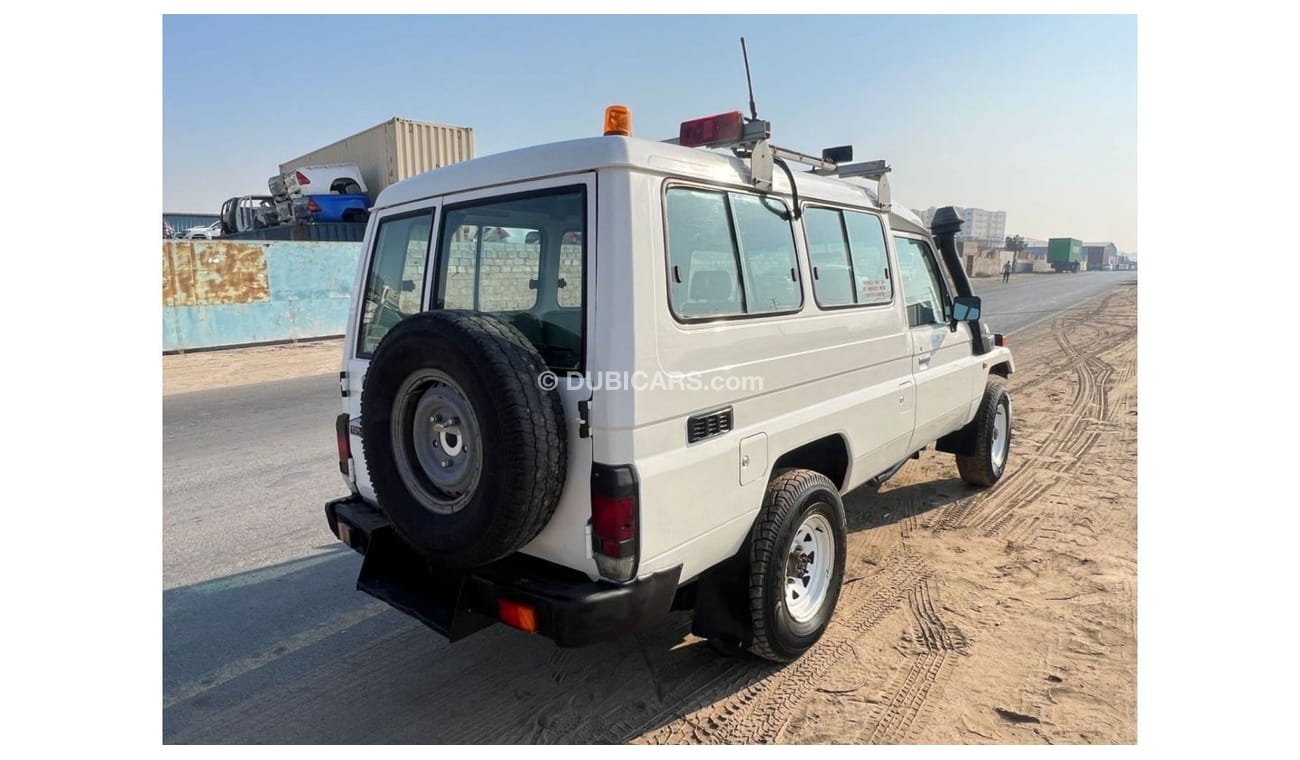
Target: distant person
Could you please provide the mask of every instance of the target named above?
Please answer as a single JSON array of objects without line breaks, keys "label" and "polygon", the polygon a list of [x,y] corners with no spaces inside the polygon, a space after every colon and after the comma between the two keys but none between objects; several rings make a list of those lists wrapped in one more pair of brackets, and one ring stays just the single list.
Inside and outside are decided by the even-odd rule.
[{"label": "distant person", "polygon": [[1002,270],[1002,280],[1003,284],[1008,284],[1010,276],[1012,272],[1012,264],[1008,261],[1004,266]]}]

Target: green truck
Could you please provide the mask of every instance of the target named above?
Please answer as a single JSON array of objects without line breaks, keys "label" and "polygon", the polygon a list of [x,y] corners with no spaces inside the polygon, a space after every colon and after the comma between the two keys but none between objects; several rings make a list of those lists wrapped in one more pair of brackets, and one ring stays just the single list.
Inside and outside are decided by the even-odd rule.
[{"label": "green truck", "polygon": [[1053,238],[1048,241],[1047,260],[1055,272],[1077,272],[1082,268],[1086,269],[1082,252],[1082,241],[1070,238]]}]

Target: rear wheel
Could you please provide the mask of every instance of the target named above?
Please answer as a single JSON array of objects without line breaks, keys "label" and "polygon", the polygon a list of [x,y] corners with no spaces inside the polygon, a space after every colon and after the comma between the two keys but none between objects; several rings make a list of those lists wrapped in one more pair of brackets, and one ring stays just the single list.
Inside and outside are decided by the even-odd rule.
[{"label": "rear wheel", "polygon": [[843,577],[847,544],[844,511],[837,488],[825,475],[809,470],[797,469],[780,473],[770,482],[764,504],[752,533],[750,553],[750,606],[753,638],[750,650],[762,658],[782,662],[792,661],[815,644],[828,626],[838,599]]}]

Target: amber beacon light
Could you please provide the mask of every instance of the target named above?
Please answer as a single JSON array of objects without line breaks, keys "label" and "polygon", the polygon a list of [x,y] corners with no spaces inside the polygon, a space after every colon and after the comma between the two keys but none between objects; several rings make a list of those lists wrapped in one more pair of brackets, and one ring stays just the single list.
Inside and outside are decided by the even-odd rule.
[{"label": "amber beacon light", "polygon": [[630,109],[624,105],[611,105],[606,108],[604,120],[604,135],[611,135],[630,136],[632,123]]}]

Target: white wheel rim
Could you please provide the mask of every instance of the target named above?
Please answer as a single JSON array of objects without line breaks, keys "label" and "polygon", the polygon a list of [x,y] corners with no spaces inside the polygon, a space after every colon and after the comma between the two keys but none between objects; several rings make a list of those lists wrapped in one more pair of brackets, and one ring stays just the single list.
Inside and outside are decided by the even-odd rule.
[{"label": "white wheel rim", "polygon": [[821,514],[810,514],[795,533],[789,549],[786,568],[786,607],[794,621],[805,623],[813,619],[821,610],[829,594],[834,563],[834,542],[830,522]]},{"label": "white wheel rim", "polygon": [[992,456],[992,463],[996,469],[1000,469],[1005,461],[1009,445],[1009,416],[1006,404],[999,404],[995,416],[993,427]]}]

